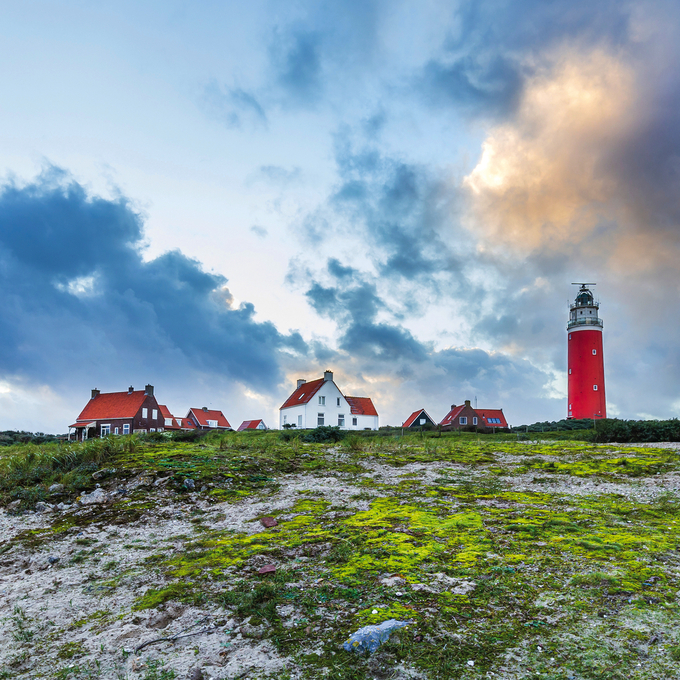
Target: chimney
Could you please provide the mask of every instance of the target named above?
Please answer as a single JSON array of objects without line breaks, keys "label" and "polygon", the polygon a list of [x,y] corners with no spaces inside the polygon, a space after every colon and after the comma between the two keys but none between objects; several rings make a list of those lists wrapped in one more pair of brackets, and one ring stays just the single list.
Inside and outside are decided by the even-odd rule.
[{"label": "chimney", "polygon": [[324,381],[333,381],[333,372],[329,370],[326,370],[324,373]]},{"label": "chimney", "polygon": [[91,399],[93,399],[97,397],[100,393],[100,390],[96,388],[91,390]]},{"label": "chimney", "polygon": [[452,403],[450,411],[451,410],[452,412],[453,408],[454,410],[456,406],[454,403],[453,405]]},{"label": "chimney", "polygon": [[128,390],[128,394],[132,394],[134,390],[134,387],[133,386],[129,386]]},{"label": "chimney", "polygon": [[466,407],[470,407],[471,405],[471,401],[469,400],[465,400],[465,405]]},{"label": "chimney", "polygon": [[297,388],[295,389],[299,389],[302,385],[306,383],[306,380],[304,379],[298,379],[297,382]]},{"label": "chimney", "polygon": [[145,387],[145,394],[149,396],[153,396],[154,394],[154,386],[149,384],[148,383]]},{"label": "chimney", "polygon": [[205,406],[201,408],[203,409],[202,410],[205,412],[209,411],[207,410],[209,409]]}]

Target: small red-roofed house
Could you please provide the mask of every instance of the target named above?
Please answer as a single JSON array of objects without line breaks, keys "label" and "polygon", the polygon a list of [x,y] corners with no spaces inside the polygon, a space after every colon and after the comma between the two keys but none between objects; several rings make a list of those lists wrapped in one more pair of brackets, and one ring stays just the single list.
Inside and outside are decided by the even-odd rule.
[{"label": "small red-roofed house", "polygon": [[503,413],[502,409],[477,409],[482,422],[486,427],[493,428],[508,428],[508,423]]},{"label": "small red-roofed house", "polygon": [[359,430],[366,429],[377,430],[379,426],[379,416],[370,398],[345,396],[333,381],[333,372],[325,371],[323,378],[308,382],[303,379],[299,379],[295,390],[280,408],[280,427],[293,427],[303,429],[324,426],[336,426],[344,430]]},{"label": "small red-roofed house", "polygon": [[191,408],[187,414],[184,420],[190,422],[183,425],[183,429],[193,429],[210,430],[215,429],[228,430],[232,429],[226,418],[220,410],[211,410],[206,407],[201,408]]},{"label": "small red-roofed house", "polygon": [[450,411],[441,422],[442,430],[449,430],[470,427],[499,428],[507,428],[508,424],[503,414],[502,409],[472,409],[470,400],[466,400],[463,405],[452,405]]},{"label": "small red-roofed house", "polygon": [[264,430],[268,429],[262,419],[258,420],[247,420],[242,422],[237,431],[252,430]]},{"label": "small red-roofed house", "polygon": [[175,418],[170,412],[166,405],[158,405],[164,420],[164,426],[165,430],[176,431],[181,429],[180,419]]},{"label": "small red-roofed house", "polygon": [[102,393],[97,389],[92,390],[90,399],[74,423],[69,426],[69,437],[74,429],[75,438],[82,440],[95,437],[103,437],[113,434],[125,434],[164,431],[164,418],[154,394],[154,387],[147,384],[144,390],[136,390],[131,386],[127,392]]},{"label": "small red-roofed house", "polygon": [[434,421],[423,408],[412,413],[402,426],[403,428],[418,429],[428,425],[435,427],[436,425]]}]

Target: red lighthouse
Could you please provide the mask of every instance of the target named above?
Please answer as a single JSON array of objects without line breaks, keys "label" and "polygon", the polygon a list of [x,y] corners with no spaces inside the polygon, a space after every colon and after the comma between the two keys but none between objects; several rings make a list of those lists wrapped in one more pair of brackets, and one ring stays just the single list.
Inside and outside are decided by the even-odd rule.
[{"label": "red lighthouse", "polygon": [[603,324],[598,315],[599,305],[589,288],[594,283],[579,283],[580,288],[574,303],[570,305],[570,314],[567,329],[568,335],[568,419],[606,418],[606,410],[602,332]]}]

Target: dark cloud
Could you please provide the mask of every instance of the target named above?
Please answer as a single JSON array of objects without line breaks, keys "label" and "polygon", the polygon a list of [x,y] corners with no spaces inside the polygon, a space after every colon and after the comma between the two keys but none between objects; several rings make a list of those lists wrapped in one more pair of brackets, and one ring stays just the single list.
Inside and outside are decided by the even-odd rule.
[{"label": "dark cloud", "polygon": [[526,77],[532,74],[542,51],[569,41],[578,41],[582,48],[604,44],[615,47],[630,40],[632,9],[630,5],[609,0],[595,3],[584,0],[561,0],[557,1],[527,0],[512,3],[505,0],[490,0],[483,2],[468,0],[456,5],[451,16],[452,26],[438,56],[429,60],[418,77],[416,85],[428,101],[437,105],[448,105],[464,112],[499,117],[511,114],[519,103]]},{"label": "dark cloud", "polygon": [[0,193],[0,282],[4,293],[0,298],[0,374],[59,385],[68,380],[101,380],[144,373],[171,375],[173,383],[198,373],[215,376],[215,380],[233,379],[267,392],[273,392],[281,378],[279,352],[306,353],[306,347],[299,334],[281,335],[272,324],[254,321],[254,307],[246,302],[235,309],[224,276],[204,271],[199,263],[174,250],[146,262],[140,252],[143,234],[142,218],[124,197],[111,200],[93,196],[61,170],[51,169],[26,187],[7,183]]},{"label": "dark cloud", "polygon": [[292,102],[308,105],[317,101],[322,93],[322,70],[320,49],[322,37],[316,32],[300,30],[289,33],[275,41],[271,48],[271,61],[276,73],[276,82],[288,95]]},{"label": "dark cloud", "polygon": [[254,94],[238,87],[225,87],[214,80],[204,87],[201,104],[210,116],[217,119],[229,128],[257,127],[266,127],[268,123],[267,115],[263,106]]}]

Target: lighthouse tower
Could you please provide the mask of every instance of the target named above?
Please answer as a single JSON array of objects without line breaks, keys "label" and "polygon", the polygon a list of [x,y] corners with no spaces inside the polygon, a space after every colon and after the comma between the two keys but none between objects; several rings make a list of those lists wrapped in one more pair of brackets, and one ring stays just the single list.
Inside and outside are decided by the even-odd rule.
[{"label": "lighthouse tower", "polygon": [[603,343],[602,338],[603,321],[598,317],[599,304],[588,287],[595,283],[577,283],[580,287],[574,303],[570,305],[570,314],[567,328],[568,334],[568,419],[606,418]]}]

